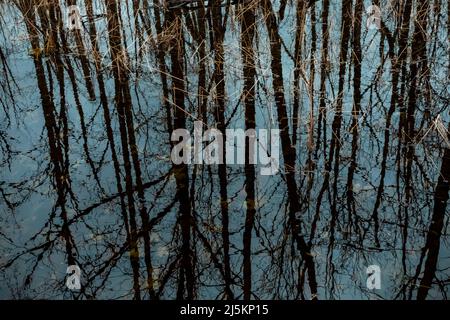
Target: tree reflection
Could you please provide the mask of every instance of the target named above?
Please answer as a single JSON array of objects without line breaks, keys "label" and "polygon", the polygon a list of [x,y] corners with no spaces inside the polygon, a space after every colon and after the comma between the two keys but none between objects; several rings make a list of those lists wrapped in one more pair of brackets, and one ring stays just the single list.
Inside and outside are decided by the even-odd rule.
[{"label": "tree reflection", "polygon": [[[446,1],[398,1],[384,15],[378,30],[367,29],[364,0],[283,1],[256,0],[237,2],[215,0],[186,2],[179,5],[165,1],[130,0],[7,0],[0,3],[2,30],[0,52],[0,209],[0,298],[143,299],[447,299],[448,286],[448,208],[450,169],[450,147],[448,103],[450,8]],[[215,128],[225,135],[227,129],[281,129],[281,174],[260,177],[256,165],[250,163],[250,145],[245,148],[246,165],[177,165],[170,161],[172,131],[183,128],[193,131],[194,121],[201,121],[204,130]],[[64,286],[65,272],[68,265],[79,265],[82,271],[82,290],[72,292]],[[382,290],[366,289],[366,268],[374,263],[382,268]],[[82,11],[82,29],[67,29],[66,9],[76,4]],[[386,1],[374,1],[375,6],[387,6]]]}]

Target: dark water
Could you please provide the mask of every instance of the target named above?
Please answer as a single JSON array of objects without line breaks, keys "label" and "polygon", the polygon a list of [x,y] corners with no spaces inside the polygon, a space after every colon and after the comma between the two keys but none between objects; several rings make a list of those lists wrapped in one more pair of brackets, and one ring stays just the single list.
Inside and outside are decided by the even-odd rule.
[{"label": "dark water", "polygon": [[[151,1],[79,0],[63,1],[11,0],[0,2],[0,298],[110,299],[446,299],[450,284],[449,211],[447,205],[450,175],[449,108],[449,6],[447,1],[377,1],[383,16],[378,28],[367,28],[369,1],[355,0],[284,1],[252,0],[240,5],[216,1],[173,4]],[[171,132],[182,127],[193,131],[194,120],[225,133],[226,129],[280,129],[279,173],[268,176],[260,175],[261,165],[175,165],[171,160]],[[82,20],[81,29],[68,30],[65,5],[79,5]],[[81,290],[70,291],[66,286],[66,269],[73,264],[81,269]],[[368,289],[366,269],[373,264],[380,267],[381,289]]]}]

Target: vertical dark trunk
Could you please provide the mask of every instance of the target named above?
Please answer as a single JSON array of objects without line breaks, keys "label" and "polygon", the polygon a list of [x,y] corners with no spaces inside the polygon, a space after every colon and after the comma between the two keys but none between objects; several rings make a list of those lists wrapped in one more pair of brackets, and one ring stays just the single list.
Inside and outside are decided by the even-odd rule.
[{"label": "vertical dark trunk", "polygon": [[[323,140],[325,140],[327,136],[326,133],[326,92],[327,94],[326,85],[326,79],[330,69],[330,63],[328,54],[329,50],[329,28],[328,24],[329,10],[330,5],[329,0],[323,0],[321,22],[322,26],[321,30],[322,34],[321,65],[320,70],[320,83],[319,104],[318,127],[317,131],[316,148],[315,152],[316,158],[321,144],[322,128],[322,122],[323,124]],[[324,155],[326,154],[326,145],[327,144],[323,143]]]},{"label": "vertical dark trunk", "polygon": [[199,109],[198,111],[199,115],[204,123],[207,124],[207,109],[208,93],[206,89],[206,64],[205,60],[206,52],[206,26],[205,28],[206,12],[204,6],[202,5],[199,10],[197,15],[198,35],[199,51],[198,49],[199,59],[199,67],[198,90],[199,97],[198,100]]},{"label": "vertical dark trunk", "polygon": [[[85,81],[85,83],[88,93],[90,100],[95,100],[96,98],[94,90],[93,82],[92,81],[90,68],[87,56],[85,47],[80,30],[73,30],[77,47],[78,54],[80,61],[81,66]],[[67,0],[67,5],[69,6],[73,5],[77,5],[77,0]]]},{"label": "vertical dark trunk", "polygon": [[[74,247],[74,241],[69,227],[66,206],[66,195],[69,190],[68,180],[64,173],[64,164],[63,155],[59,139],[59,130],[57,126],[57,122],[55,116],[55,107],[46,83],[45,71],[41,57],[37,55],[34,58],[34,64],[44,117],[45,127],[47,131],[47,136],[49,144],[50,157],[53,167],[53,174],[57,192],[57,200],[56,207],[60,207],[61,211],[60,216],[63,223],[61,229],[61,235],[65,242],[67,258],[67,264],[71,265],[75,264]],[[20,1],[18,5],[22,12],[26,22],[26,27],[30,38],[31,46],[34,52],[40,48],[39,37],[36,25],[35,8],[32,3],[25,1]]]},{"label": "vertical dark trunk", "polygon": [[[423,253],[428,252],[427,258],[425,264],[423,276],[418,290],[417,297],[418,300],[425,300],[432,286],[436,273],[439,255],[441,238],[443,231],[448,199],[449,199],[450,182],[450,149],[446,148],[443,156],[441,168],[434,196],[434,207],[430,225],[426,240],[426,244]],[[450,126],[447,131],[450,132]],[[447,136],[450,140],[450,135]]]},{"label": "vertical dark trunk", "polygon": [[[352,0],[344,0],[342,3],[342,16],[340,52],[339,63],[339,69],[338,94],[336,103],[335,114],[332,126],[332,137],[330,145],[330,152],[326,170],[327,172],[331,170],[331,164],[335,159],[333,189],[336,190],[339,173],[340,151],[342,146],[341,139],[341,133],[342,115],[345,80],[347,66],[349,42],[351,34],[350,32],[352,28]],[[335,201],[337,195],[335,191],[333,198],[332,211],[335,206]]]},{"label": "vertical dark trunk", "polygon": [[[352,0],[345,0],[342,2],[341,17],[341,36],[339,60],[339,69],[338,92],[336,103],[334,120],[332,124],[332,134],[330,146],[329,156],[325,164],[325,175],[323,184],[318,196],[316,208],[316,215],[319,215],[322,201],[325,191],[330,187],[330,176],[334,159],[334,165],[333,169],[334,177],[332,187],[331,212],[331,216],[329,228],[330,235],[328,247],[328,267],[333,270],[333,252],[335,241],[335,228],[338,220],[337,205],[337,183],[339,176],[339,170],[341,143],[341,130],[343,102],[344,89],[348,55],[348,46],[350,38],[352,25]],[[332,284],[329,291],[332,293],[334,289]]]},{"label": "vertical dark trunk", "polygon": [[293,126],[292,131],[292,143],[295,148],[297,144],[297,133],[299,122],[299,112],[300,88],[299,87],[301,70],[302,46],[304,38],[305,29],[306,11],[307,10],[305,2],[301,0],[297,0],[296,19],[295,49],[294,56],[295,59],[294,64],[294,77],[293,88],[294,86],[292,117]]},{"label": "vertical dark trunk", "polygon": [[[181,262],[180,277],[177,292],[177,299],[182,299],[186,298],[191,301],[194,297],[194,281],[193,252],[191,246],[191,224],[192,222],[189,189],[189,174],[187,164],[173,165],[177,188],[177,194],[179,195],[180,209],[180,216],[179,221],[181,228],[182,239],[181,256],[182,254]],[[185,103],[185,92],[183,68],[183,62],[184,48],[183,39],[172,39],[169,54],[170,54],[171,68],[173,104],[176,106],[174,112],[174,129],[186,128]],[[181,33],[182,23],[182,17],[180,9],[168,9],[166,16],[166,24],[172,24],[171,27],[175,34]]]},{"label": "vertical dark trunk", "polygon": [[167,68],[165,60],[165,54],[163,45],[164,41],[162,40],[163,28],[161,20],[161,12],[159,8],[161,4],[159,0],[155,0],[154,3],[155,5],[153,6],[155,18],[155,27],[157,35],[157,48],[156,52],[158,64],[160,71],[161,82],[162,82],[164,105],[166,112],[167,121],[166,122],[168,126],[168,132],[171,133],[173,129],[172,126],[172,112],[169,103],[169,87],[167,79]]},{"label": "vertical dark trunk", "polygon": [[408,54],[407,45],[408,47],[408,37],[410,29],[410,23],[413,1],[405,1],[403,12],[401,19],[401,23],[399,24],[400,30],[398,30],[399,38],[398,42],[399,48],[398,56],[399,64],[399,68],[401,69],[402,79],[401,93],[399,96],[399,101],[398,106],[400,113],[400,118],[399,129],[403,138],[404,134],[403,131],[405,128],[405,116],[406,112],[404,104],[404,96],[406,71],[406,62]]},{"label": "vertical dark trunk", "polygon": [[[61,53],[63,53],[63,49],[59,43],[58,38],[58,29],[61,28],[61,23],[58,23],[58,14],[59,10],[56,6],[50,5],[49,12],[49,24],[51,27],[50,33],[48,34],[49,38],[47,41],[47,49],[50,42],[52,52],[48,52],[52,57],[56,65],[56,77],[59,85],[60,105],[60,121],[62,125],[62,137],[64,149],[65,162],[63,171],[69,182],[70,181],[69,162],[69,153],[70,149],[69,142],[69,134],[66,99],[65,89],[64,66],[61,57]],[[40,13],[41,19],[44,15]],[[38,11],[42,12],[42,10]]]},{"label": "vertical dark trunk", "polygon": [[[151,258],[149,218],[147,212],[145,196],[142,180],[142,174],[138,152],[139,152],[135,136],[134,122],[132,108],[132,100],[129,87],[129,82],[128,80],[129,76],[125,68],[121,68],[121,80],[120,85],[122,92],[123,106],[128,137],[128,144],[130,148],[130,152],[135,174],[136,185],[139,201],[138,207],[140,216],[142,223],[142,227],[144,231],[142,235],[144,246],[144,261],[146,266],[147,282],[147,288],[151,299],[155,299],[155,294],[153,284],[153,270]],[[128,60],[125,56],[128,52],[123,52],[120,59]],[[135,27],[138,28],[140,27],[135,19]],[[136,5],[135,8],[137,10]]]},{"label": "vertical dark trunk", "polygon": [[92,47],[97,80],[100,96],[100,101],[102,105],[107,137],[111,151],[111,155],[113,163],[117,189],[120,199],[120,203],[121,213],[125,228],[126,236],[126,240],[129,245],[131,242],[129,220],[126,207],[125,198],[123,191],[121,173],[120,165],[118,159],[116,149],[116,145],[113,131],[108,99],[106,92],[103,74],[101,68],[100,53],[100,49],[97,42],[97,32],[93,16],[94,12],[93,11],[92,0],[85,0],[89,28],[90,38]]},{"label": "vertical dark trunk", "polygon": [[412,51],[411,56],[409,80],[408,102],[406,112],[406,124],[405,122],[406,140],[406,163],[405,182],[406,203],[408,204],[404,209],[403,226],[403,244],[402,242],[403,255],[402,260],[404,272],[406,273],[406,255],[405,253],[408,240],[409,214],[409,205],[413,198],[413,191],[414,191],[412,178],[413,174],[413,163],[415,156],[415,148],[416,134],[415,125],[416,119],[415,115],[418,102],[418,95],[417,90],[422,77],[427,78],[427,71],[420,73],[422,65],[426,63],[427,45],[427,35],[429,7],[429,1],[422,0],[417,2],[417,9],[416,17],[414,21],[414,28],[411,46]]},{"label": "vertical dark trunk", "polygon": [[[256,82],[255,56],[253,44],[255,33],[255,14],[253,9],[244,8],[242,15],[241,28],[241,53],[243,60],[244,90],[243,95],[245,110],[245,123],[246,129],[254,129],[256,126],[255,111],[255,80]],[[246,203],[246,213],[243,237],[243,249],[244,297],[245,301],[251,299],[252,285],[252,271],[251,256],[252,234],[256,212],[255,203],[255,166],[249,163],[250,152],[254,152],[249,149],[250,144],[246,142],[245,155],[245,181]]]},{"label": "vertical dark trunk", "polygon": [[357,162],[356,158],[358,149],[359,131],[359,126],[358,122],[361,109],[361,66],[362,62],[361,37],[363,6],[363,0],[356,0],[354,17],[353,40],[352,60],[353,64],[353,99],[352,120],[350,130],[352,134],[352,146],[351,161],[348,173],[347,182],[347,204],[349,213],[348,222],[348,226],[351,227],[353,221],[353,217],[356,213],[353,189],[353,179],[357,166]]},{"label": "vertical dark trunk", "polygon": [[275,101],[277,108],[278,125],[280,130],[280,134],[282,153],[284,161],[285,178],[288,191],[289,207],[289,224],[299,251],[307,266],[309,283],[312,299],[317,299],[317,285],[315,271],[314,260],[306,243],[302,234],[301,227],[301,221],[297,215],[301,212],[301,207],[297,191],[297,184],[295,178],[295,163],[296,155],[289,134],[289,120],[287,115],[285,98],[284,95],[283,72],[281,60],[281,40],[278,31],[278,27],[271,3],[267,0],[263,0],[261,4],[264,13],[266,17],[265,21],[269,35],[271,56],[272,56],[271,66],[273,78],[273,84],[275,95]]},{"label": "vertical dark trunk", "polygon": [[308,123],[308,169],[311,173],[314,169],[311,162],[312,160],[311,156],[314,148],[314,113],[315,107],[314,103],[315,97],[315,91],[316,63],[315,59],[316,57],[317,39],[316,24],[316,15],[315,2],[313,2],[310,8],[311,12],[311,58],[310,67],[309,90],[309,101],[310,107]]},{"label": "vertical dark trunk", "polygon": [[109,42],[115,86],[115,102],[118,113],[120,134],[121,138],[122,152],[126,177],[126,189],[130,222],[130,258],[133,274],[133,279],[134,299],[141,300],[139,277],[139,252],[137,242],[137,233],[136,214],[133,193],[133,186],[132,171],[128,146],[127,141],[127,131],[125,110],[123,93],[122,91],[123,81],[126,81],[124,69],[123,50],[121,36],[119,27],[118,10],[116,0],[107,0],[106,3],[108,22],[108,30]]},{"label": "vertical dark trunk", "polygon": [[378,210],[381,204],[384,190],[384,184],[386,172],[386,167],[389,151],[389,145],[391,134],[391,127],[392,117],[398,104],[400,104],[400,99],[398,87],[402,63],[406,58],[406,50],[408,31],[407,25],[402,26],[399,42],[399,50],[397,56],[394,51],[395,41],[392,34],[383,23],[381,30],[388,40],[389,46],[389,56],[392,64],[391,79],[392,88],[391,93],[390,106],[386,118],[386,122],[384,136],[384,142],[382,154],[380,181],[378,185],[377,194],[374,207],[372,214],[372,218],[375,226],[375,234],[377,238],[379,225]]},{"label": "vertical dark trunk", "polygon": [[[212,15],[214,43],[215,61],[215,83],[217,94],[216,100],[217,102],[217,109],[215,115],[218,130],[223,134],[224,141],[226,140],[225,99],[225,85],[224,62],[224,51],[223,42],[225,34],[225,29],[222,24],[222,14],[219,1],[211,0],[212,4]],[[227,169],[226,164],[219,164],[218,169],[219,174],[220,196],[220,201],[222,217],[222,233],[224,257],[225,291],[226,298],[231,299],[235,298],[231,289],[231,275],[229,251],[229,222],[228,199],[227,184],[228,186],[227,175]],[[225,143],[223,146],[223,159],[226,159]],[[200,88],[201,91],[205,90]],[[206,112],[202,110],[201,112]]]}]

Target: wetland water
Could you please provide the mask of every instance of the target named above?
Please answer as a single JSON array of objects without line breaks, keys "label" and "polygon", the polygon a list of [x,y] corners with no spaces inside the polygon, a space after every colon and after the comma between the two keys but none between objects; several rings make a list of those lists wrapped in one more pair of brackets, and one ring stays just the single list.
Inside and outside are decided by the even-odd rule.
[{"label": "wetland water", "polygon": [[[245,3],[213,0],[172,4],[159,0],[2,0],[0,11],[0,299],[411,299],[446,299],[450,283],[449,216],[448,199],[450,175],[449,108],[449,5],[446,0],[376,1],[382,10],[381,22],[368,28],[366,8],[373,3],[361,0],[274,1],[250,0]],[[206,165],[195,161],[172,163],[173,131],[186,128],[194,138],[194,122],[204,131],[213,129],[225,136],[227,129],[279,130],[276,175],[262,175],[260,162],[250,163],[248,145],[233,150],[247,161]],[[80,291],[66,288],[66,267],[78,265],[81,275]],[[366,284],[368,266],[380,266],[381,289],[369,289]],[[77,6],[80,20],[71,27],[68,6]]]}]

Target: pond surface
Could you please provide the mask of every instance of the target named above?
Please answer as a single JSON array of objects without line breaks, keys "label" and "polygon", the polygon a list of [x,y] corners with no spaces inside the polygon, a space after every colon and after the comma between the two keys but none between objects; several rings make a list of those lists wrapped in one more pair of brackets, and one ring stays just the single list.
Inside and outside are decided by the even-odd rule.
[{"label": "pond surface", "polygon": [[[448,204],[450,173],[449,60],[450,6],[446,0],[378,1],[381,15],[364,0],[272,1],[267,0],[186,2],[91,0],[76,1],[8,0],[0,3],[0,299],[447,299],[450,283],[449,209]],[[181,142],[171,134],[185,128],[192,139],[181,155],[193,155],[213,145],[225,160],[218,164],[174,162],[173,150]],[[202,135],[208,130],[226,138],[232,130],[256,130],[259,156],[250,164],[251,145],[234,141],[229,148],[208,137],[194,146],[194,123]],[[80,290],[70,290],[69,265],[80,271]],[[271,171],[258,159],[270,155],[279,170]],[[260,132],[275,133],[268,146]],[[245,160],[243,164],[226,161],[234,156]]]}]

